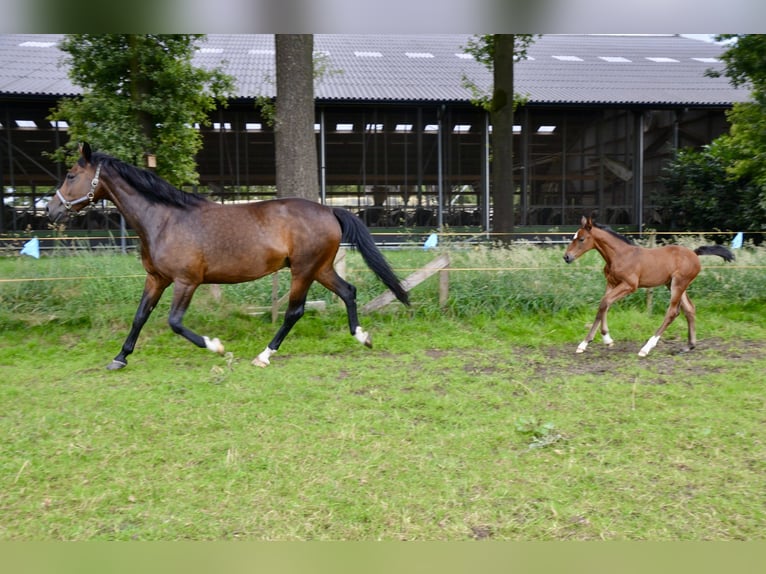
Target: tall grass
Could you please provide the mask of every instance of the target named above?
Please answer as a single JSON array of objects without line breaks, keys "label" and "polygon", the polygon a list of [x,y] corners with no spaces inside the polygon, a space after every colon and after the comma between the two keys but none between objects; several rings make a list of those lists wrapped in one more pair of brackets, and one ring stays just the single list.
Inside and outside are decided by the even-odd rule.
[{"label": "tall grass", "polygon": [[[438,305],[438,281],[430,279],[414,289],[412,295],[414,312],[425,317],[447,314],[460,318],[509,314],[554,314],[579,312],[585,309],[594,311],[604,290],[603,261],[594,250],[568,266],[562,261],[563,247],[519,244],[510,247],[481,245],[467,246],[446,244],[437,251],[426,251],[417,247],[386,252],[386,256],[401,278],[412,273],[440,253],[450,257],[449,298],[445,309]],[[98,323],[104,317],[93,313],[93,309],[104,306],[125,312],[125,308],[137,305],[143,286],[143,270],[136,254],[118,255],[83,251],[68,257],[44,257],[39,260],[21,257],[0,258],[0,327],[49,321]],[[750,302],[763,303],[766,280],[766,248],[749,245],[737,251],[737,261],[727,264],[717,257],[704,257],[702,271],[690,288],[690,295],[696,304],[706,306],[735,304],[745,309]],[[268,277],[254,282],[222,286],[223,302],[212,299],[206,286],[201,287],[193,302],[192,307],[212,306],[246,313],[252,306],[270,306],[272,283]],[[347,253],[347,278],[358,287],[358,300],[363,304],[378,295],[384,288],[355,251]],[[640,290],[619,303],[615,308],[647,310],[647,291]],[[332,310],[343,311],[336,298],[316,283],[310,291],[309,299],[326,301]],[[668,290],[659,288],[652,291],[652,309],[663,314],[668,302]],[[289,269],[278,274],[280,296],[289,289]],[[682,240],[692,247],[705,243],[703,237]]]}]

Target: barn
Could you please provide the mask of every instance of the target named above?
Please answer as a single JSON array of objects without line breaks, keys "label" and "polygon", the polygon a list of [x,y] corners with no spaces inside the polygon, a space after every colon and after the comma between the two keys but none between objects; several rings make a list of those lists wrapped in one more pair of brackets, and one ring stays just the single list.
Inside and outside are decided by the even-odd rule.
[{"label": "barn", "polygon": [[[728,129],[726,112],[735,103],[749,100],[748,90],[731,86],[727,78],[706,76],[708,69],[721,70],[722,45],[676,35],[542,35],[529,47],[528,58],[515,64],[515,86],[524,103],[516,110],[514,148],[515,221],[520,231],[576,225],[582,213],[597,210],[602,221],[637,229],[666,223],[651,199],[662,193],[662,167],[678,148],[703,146]],[[473,103],[467,81],[487,90],[492,74],[465,52],[470,34],[392,35],[315,34],[315,55],[324,70],[315,83],[316,131],[321,201],[351,208],[375,228],[464,228],[490,231],[492,224],[490,185],[492,127],[487,113]],[[56,47],[62,35],[0,34],[0,176],[3,198],[0,234],[45,226],[42,208],[68,167],[51,162],[46,155],[67,140],[66,125],[53,125],[46,116],[59,98],[76,97],[81,91],[69,81],[63,52]],[[211,115],[211,126],[201,126],[205,145],[196,158],[201,182],[195,189],[221,201],[268,198],[275,195],[274,135],[256,104],[257,98],[275,96],[274,36],[265,34],[211,34],[201,43],[194,62],[202,66],[220,66],[236,79],[237,95]],[[82,220],[83,227],[96,228],[119,225],[106,205]]]}]

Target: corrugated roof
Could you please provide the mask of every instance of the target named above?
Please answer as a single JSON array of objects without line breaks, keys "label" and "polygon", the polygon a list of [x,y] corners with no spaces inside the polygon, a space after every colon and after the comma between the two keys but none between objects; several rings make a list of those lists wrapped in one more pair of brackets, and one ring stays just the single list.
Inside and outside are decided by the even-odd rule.
[{"label": "corrugated roof", "polygon": [[[529,59],[518,63],[515,69],[516,91],[528,97],[530,104],[679,105],[727,105],[749,99],[749,91],[732,87],[727,78],[710,78],[704,75],[708,68],[722,69],[718,58],[725,48],[715,44],[679,36],[543,35],[532,44],[528,52]],[[462,85],[464,76],[485,89],[491,82],[491,75],[485,67],[464,54],[463,48],[471,36],[448,34],[424,35],[320,35],[315,35],[315,51],[321,55],[326,72],[317,82],[315,93],[318,100],[381,102],[432,101],[469,101],[472,94]],[[62,96],[79,94],[81,90],[69,81],[63,55],[56,46],[62,35],[22,34],[0,35],[0,94]],[[237,96],[243,98],[275,95],[274,35],[252,35],[210,34],[194,60],[200,66],[220,66],[237,79]]]}]

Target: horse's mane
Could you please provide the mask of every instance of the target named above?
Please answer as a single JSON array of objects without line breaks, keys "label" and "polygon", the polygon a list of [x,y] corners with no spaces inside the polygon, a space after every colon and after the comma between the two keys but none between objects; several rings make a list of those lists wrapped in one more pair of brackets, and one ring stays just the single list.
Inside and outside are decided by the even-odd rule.
[{"label": "horse's mane", "polygon": [[634,241],[630,238],[615,231],[609,227],[605,225],[599,224],[595,222],[592,222],[594,226],[606,232],[624,242],[631,245],[636,245]]},{"label": "horse's mane", "polygon": [[203,196],[195,193],[185,192],[175,187],[149,170],[141,169],[106,154],[94,151],[90,162],[97,165],[100,163],[104,168],[110,169],[151,202],[180,207],[194,206],[209,201]]}]

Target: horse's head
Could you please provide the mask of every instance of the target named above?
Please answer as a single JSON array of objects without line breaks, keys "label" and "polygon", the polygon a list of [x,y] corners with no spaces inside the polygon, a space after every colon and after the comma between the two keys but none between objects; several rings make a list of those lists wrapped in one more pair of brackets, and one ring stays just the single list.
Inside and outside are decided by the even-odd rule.
[{"label": "horse's head", "polygon": [[564,259],[567,263],[571,263],[580,256],[591,249],[595,246],[594,238],[591,232],[593,227],[593,223],[592,218],[583,216],[581,220],[581,227],[577,230],[564,255]]},{"label": "horse's head", "polygon": [[55,223],[61,220],[67,215],[76,213],[104,196],[104,192],[99,181],[101,166],[96,166],[91,162],[92,156],[90,145],[86,142],[80,146],[80,157],[73,167],[68,172],[62,185],[57,189],[55,194],[47,206],[48,218]]}]

